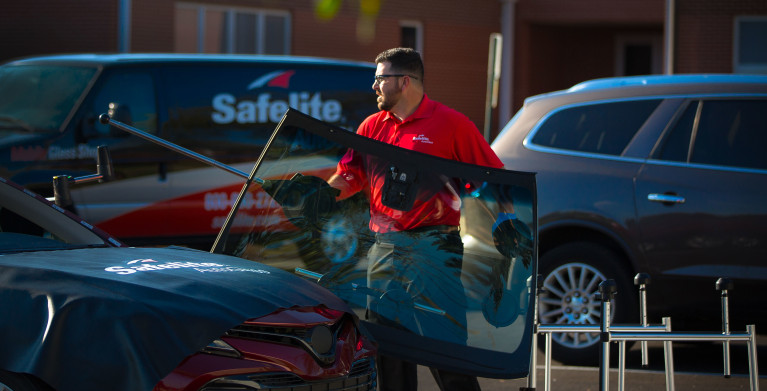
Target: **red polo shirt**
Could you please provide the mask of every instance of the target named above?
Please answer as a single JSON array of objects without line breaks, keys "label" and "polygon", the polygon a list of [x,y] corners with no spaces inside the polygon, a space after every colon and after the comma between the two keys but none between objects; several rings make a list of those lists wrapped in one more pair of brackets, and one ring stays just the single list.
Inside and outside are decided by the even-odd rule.
[{"label": "red polo shirt", "polygon": [[[370,138],[404,148],[440,157],[488,167],[502,168],[503,164],[482,136],[474,124],[463,114],[429,98],[425,95],[414,113],[403,121],[400,121],[388,111],[381,111],[366,118],[359,127],[357,133]],[[383,175],[375,175],[368,169],[359,153],[349,150],[339,162],[336,173],[346,180],[354,192],[362,190],[365,186],[369,186],[371,194],[371,217],[370,228],[375,232],[403,231],[419,227],[438,225],[459,225],[460,215],[460,198],[457,190],[447,183],[444,190],[427,199],[416,199],[415,203],[409,211],[402,211],[390,208],[381,203],[381,191],[384,181]]]}]

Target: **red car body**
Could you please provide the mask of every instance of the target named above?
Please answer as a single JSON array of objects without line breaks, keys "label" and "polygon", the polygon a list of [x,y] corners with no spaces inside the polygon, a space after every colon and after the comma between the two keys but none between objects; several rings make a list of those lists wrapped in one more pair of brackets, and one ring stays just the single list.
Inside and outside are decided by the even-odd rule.
[{"label": "red car body", "polygon": [[[306,307],[280,310],[272,314],[246,322],[228,331],[221,339],[234,350],[217,349],[210,347],[188,357],[155,387],[156,391],[183,391],[215,389],[240,390],[263,390],[302,386],[306,389],[341,390],[374,390],[376,386],[375,359],[376,347],[359,332],[354,320],[346,313],[322,307]],[[332,333],[311,338],[317,328],[329,330]],[[332,334],[334,339],[326,339]],[[327,352],[317,352],[322,348]]]}]

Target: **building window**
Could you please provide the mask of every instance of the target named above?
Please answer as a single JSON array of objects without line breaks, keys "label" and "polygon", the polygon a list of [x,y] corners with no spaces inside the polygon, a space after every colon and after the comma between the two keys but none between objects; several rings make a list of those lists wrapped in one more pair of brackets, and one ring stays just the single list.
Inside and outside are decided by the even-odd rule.
[{"label": "building window", "polygon": [[767,45],[767,17],[763,16],[736,17],[735,27],[734,57],[734,73],[752,73],[767,74],[767,53],[764,49]]},{"label": "building window", "polygon": [[620,76],[646,75],[662,73],[662,37],[649,35],[641,35],[637,36],[618,36],[616,39],[616,54],[615,75]]},{"label": "building window", "polygon": [[243,8],[234,8],[193,4],[177,3],[175,13],[175,52],[265,54],[290,54],[290,14],[284,11]]},{"label": "building window", "polygon": [[401,40],[400,43],[401,47],[411,48],[417,51],[423,55],[423,27],[421,23],[417,21],[400,21]]}]

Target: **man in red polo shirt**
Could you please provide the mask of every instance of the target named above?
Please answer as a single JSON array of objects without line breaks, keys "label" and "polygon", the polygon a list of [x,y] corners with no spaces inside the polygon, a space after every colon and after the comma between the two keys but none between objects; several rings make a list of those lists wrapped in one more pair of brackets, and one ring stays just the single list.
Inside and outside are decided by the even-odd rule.
[{"label": "man in red polo shirt", "polygon": [[[392,188],[400,184],[407,187],[407,175],[414,175],[405,168],[373,163],[353,150],[349,150],[338,164],[336,173],[328,183],[341,191],[340,200],[362,190],[370,190],[370,229],[376,233],[376,242],[368,252],[368,286],[386,292],[399,289],[428,301],[433,307],[446,310],[447,315],[423,314],[414,319],[392,319],[399,314],[382,315],[371,311],[371,320],[387,324],[394,323],[416,332],[420,330],[442,330],[437,338],[464,344],[467,337],[466,330],[465,297],[460,279],[463,245],[459,232],[460,208],[461,204],[458,186],[447,179],[429,197],[394,199]],[[428,98],[424,91],[424,68],[420,55],[410,48],[394,48],[382,52],[375,60],[377,66],[373,88],[377,95],[379,112],[366,118],[356,133],[382,142],[440,157],[488,167],[503,168],[501,162],[472,122],[463,114]],[[381,390],[407,391],[417,389],[416,365],[393,357],[381,356],[379,360],[379,384]],[[480,390],[476,377],[431,368],[433,374],[441,390]]]}]

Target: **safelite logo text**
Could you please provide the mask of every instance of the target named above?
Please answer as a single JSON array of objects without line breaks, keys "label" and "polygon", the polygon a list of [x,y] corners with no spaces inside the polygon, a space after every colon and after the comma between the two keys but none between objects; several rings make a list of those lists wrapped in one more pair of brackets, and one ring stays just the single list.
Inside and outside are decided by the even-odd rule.
[{"label": "safelite logo text", "polygon": [[140,272],[155,271],[171,269],[182,269],[186,268],[195,270],[202,273],[213,272],[213,273],[232,272],[247,272],[263,274],[271,274],[267,270],[252,268],[244,268],[209,262],[186,262],[180,261],[164,262],[160,262],[153,259],[137,259],[126,262],[126,266],[114,266],[105,268],[105,271],[123,275],[133,274]]},{"label": "safelite logo text", "polygon": [[[286,110],[291,107],[326,122],[338,122],[342,115],[342,107],[340,101],[331,99],[323,100],[319,92],[313,93],[306,91],[288,93],[288,100],[272,99],[271,93],[262,93],[258,95],[256,100],[239,100],[231,93],[220,93],[214,96],[212,102],[213,111],[211,118],[216,124],[229,124],[235,122],[241,124],[279,122]],[[296,71],[291,70],[287,71],[275,71],[258,78],[249,84],[248,91],[264,87],[272,87],[288,89],[290,84],[290,79]]]},{"label": "safelite logo text", "polygon": [[226,265],[215,263],[183,262],[168,262],[162,263],[152,259],[136,259],[126,263],[127,266],[114,266],[105,268],[105,271],[112,272],[123,275],[131,274],[139,272],[186,268],[205,268],[222,267]]},{"label": "safelite logo text", "polygon": [[427,144],[433,144],[433,142],[426,136],[422,134],[421,134],[417,136],[414,136],[412,140],[415,142],[419,142]]},{"label": "safelite logo text", "polygon": [[207,273],[211,272],[215,273],[230,272],[246,272],[264,274],[271,274],[266,270],[254,268],[245,268],[209,262],[184,262],[180,261],[164,262],[160,262],[153,259],[137,259],[126,262],[126,266],[114,266],[105,268],[105,271],[123,275],[133,274],[138,272],[155,271],[171,269],[182,269],[187,268],[195,270],[202,273]]}]

